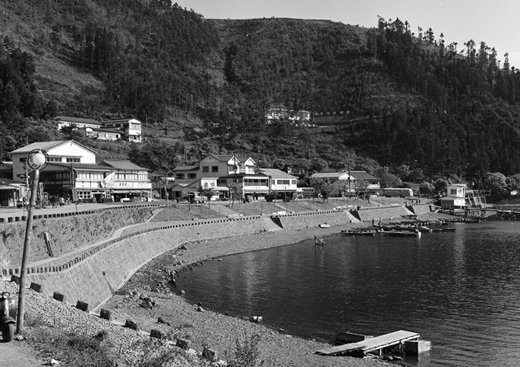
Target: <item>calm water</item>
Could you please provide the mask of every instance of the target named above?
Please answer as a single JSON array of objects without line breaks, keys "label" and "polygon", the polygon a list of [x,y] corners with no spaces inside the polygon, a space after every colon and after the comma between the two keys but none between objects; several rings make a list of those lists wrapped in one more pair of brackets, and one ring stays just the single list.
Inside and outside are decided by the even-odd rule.
[{"label": "calm water", "polygon": [[335,236],[327,239],[325,247],[315,247],[313,239],[289,246],[225,257],[220,261],[211,261],[189,273],[184,273],[178,281],[178,288],[185,289],[189,301],[202,302],[204,307],[240,316],[262,315],[266,324],[298,336],[332,341],[337,331],[348,331],[371,335],[377,335],[402,329],[420,333],[422,338],[432,342],[431,354],[413,362],[421,366],[520,366],[520,222],[488,222],[479,224],[456,224],[457,232],[423,234],[422,238],[372,237]]}]

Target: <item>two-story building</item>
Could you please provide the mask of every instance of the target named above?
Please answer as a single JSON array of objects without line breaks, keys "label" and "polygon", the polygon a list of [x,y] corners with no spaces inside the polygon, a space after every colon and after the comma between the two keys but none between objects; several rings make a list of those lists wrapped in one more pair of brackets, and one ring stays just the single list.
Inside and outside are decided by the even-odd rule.
[{"label": "two-story building", "polygon": [[18,182],[28,187],[26,167],[25,163],[28,156],[33,150],[42,150],[46,152],[48,157],[47,165],[41,170],[40,179],[41,192],[49,196],[56,196],[68,198],[74,201],[81,200],[85,201],[136,200],[140,201],[151,200],[152,192],[152,186],[148,176],[148,170],[140,167],[128,161],[106,161],[102,164],[96,163],[96,153],[91,149],[72,140],[68,141],[37,142],[11,152],[12,159],[13,175]]},{"label": "two-story building", "polygon": [[151,201],[152,197],[152,184],[148,176],[149,170],[144,168],[140,167],[128,160],[104,160],[103,165],[111,168],[111,172],[101,181],[101,185],[115,201]]},{"label": "two-story building", "polygon": [[73,127],[78,129],[82,129],[87,128],[94,129],[101,128],[103,124],[97,120],[86,118],[82,118],[66,116],[56,116],[53,120],[57,122],[58,130],[60,130],[64,127]]},{"label": "two-story building", "polygon": [[133,119],[124,119],[110,120],[102,121],[103,127],[109,129],[115,129],[120,130],[122,135],[123,139],[130,142],[134,142],[138,143],[142,142],[142,127],[141,121],[131,118]]},{"label": "two-story building", "polygon": [[13,168],[13,180],[17,182],[27,182],[26,160],[29,154],[34,150],[43,150],[47,152],[48,156],[48,163],[66,163],[70,165],[71,163],[92,164],[96,164],[96,155],[93,150],[79,143],[72,140],[67,141],[61,141],[39,142],[33,143],[21,148],[15,150],[11,152],[11,156]]}]

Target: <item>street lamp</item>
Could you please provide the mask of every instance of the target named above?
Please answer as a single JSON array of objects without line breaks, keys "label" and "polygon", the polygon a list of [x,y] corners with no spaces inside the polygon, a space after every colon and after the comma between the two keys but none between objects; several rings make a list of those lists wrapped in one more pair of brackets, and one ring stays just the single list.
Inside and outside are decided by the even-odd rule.
[{"label": "street lamp", "polygon": [[33,217],[32,212],[35,205],[37,188],[39,179],[40,170],[46,166],[49,159],[47,152],[38,149],[30,152],[26,161],[26,166],[29,172],[33,174],[28,212],[23,250],[22,261],[20,272],[19,297],[17,323],[16,333],[19,334],[23,332],[25,293],[26,267],[30,241],[32,233],[32,221]]}]

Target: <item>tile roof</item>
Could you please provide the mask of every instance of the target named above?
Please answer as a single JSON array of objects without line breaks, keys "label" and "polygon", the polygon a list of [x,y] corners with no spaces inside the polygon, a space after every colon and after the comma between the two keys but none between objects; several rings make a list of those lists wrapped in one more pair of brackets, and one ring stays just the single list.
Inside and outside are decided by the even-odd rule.
[{"label": "tile roof", "polygon": [[286,178],[297,179],[297,177],[293,175],[291,175],[285,172],[278,169],[260,168],[259,169],[260,173],[265,174],[263,175],[270,176],[276,178]]},{"label": "tile roof", "polygon": [[82,123],[95,124],[102,125],[102,123],[94,119],[83,118],[64,116],[56,116],[53,120],[59,121],[77,123]]},{"label": "tile roof", "polygon": [[109,166],[119,170],[134,170],[132,171],[141,170],[147,170],[148,172],[148,169],[140,167],[128,160],[105,160],[103,163]]}]

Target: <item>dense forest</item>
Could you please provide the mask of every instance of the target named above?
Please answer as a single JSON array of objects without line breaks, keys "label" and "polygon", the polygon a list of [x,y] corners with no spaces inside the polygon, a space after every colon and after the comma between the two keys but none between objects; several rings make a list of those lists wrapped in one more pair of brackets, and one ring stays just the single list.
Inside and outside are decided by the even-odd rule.
[{"label": "dense forest", "polygon": [[[477,173],[498,172],[511,177],[520,171],[520,137],[519,133],[520,73],[490,46],[470,40],[462,46],[445,43],[442,33],[436,38],[433,29],[413,31],[407,21],[375,19],[373,29],[326,21],[286,19],[210,20],[195,12],[163,0],[24,0],[3,2],[1,20],[3,32],[0,47],[0,154],[7,160],[9,151],[33,141],[75,137],[73,131],[55,132],[51,117],[58,115],[98,118],[133,116],[145,122],[147,142],[139,147],[121,144],[116,147],[97,142],[81,141],[102,151],[101,156],[125,156],[152,169],[167,171],[179,163],[197,160],[204,152],[251,154],[261,165],[281,168],[291,166],[317,171],[356,168],[379,174],[390,171],[404,179],[449,178],[473,179]],[[312,113],[314,127],[295,126],[289,120],[266,124],[265,113],[269,105],[281,103],[291,110],[306,110]]]}]

